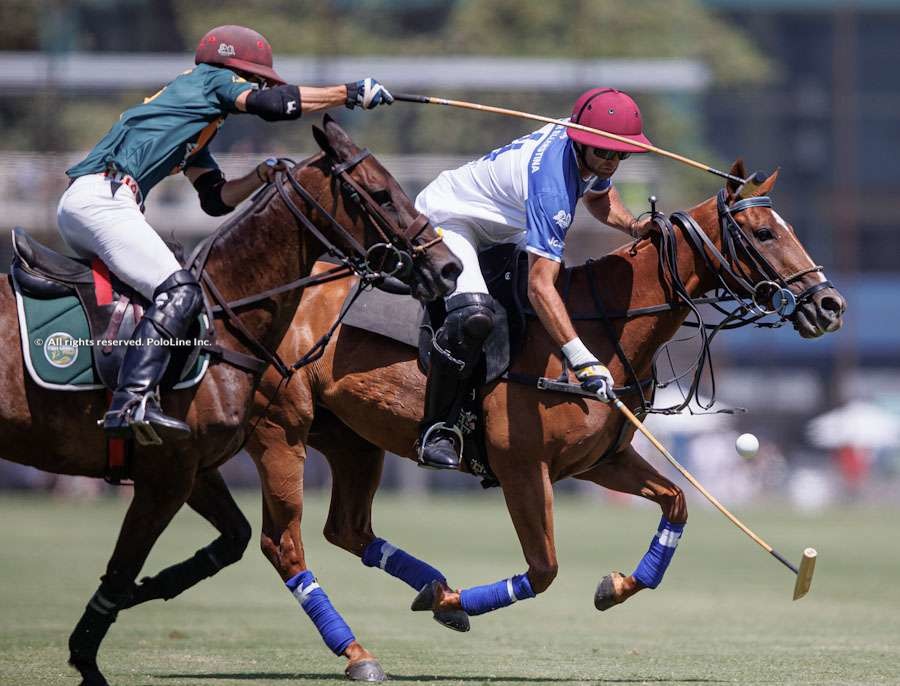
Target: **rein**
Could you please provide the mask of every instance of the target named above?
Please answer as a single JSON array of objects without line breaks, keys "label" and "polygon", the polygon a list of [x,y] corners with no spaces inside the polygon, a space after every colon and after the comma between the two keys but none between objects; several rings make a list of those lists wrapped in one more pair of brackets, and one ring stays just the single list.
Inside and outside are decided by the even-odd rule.
[{"label": "rein", "polygon": [[[270,363],[285,381],[297,370],[320,358],[332,334],[346,314],[348,308],[343,309],[329,331],[314,344],[311,349],[291,365],[285,364],[276,351],[269,350],[245,327],[235,310],[292,290],[319,285],[354,274],[360,278],[359,290],[353,300],[366,288],[383,283],[396,275],[408,276],[412,263],[409,253],[422,254],[437,241],[420,246],[412,244],[428,225],[428,219],[420,213],[403,232],[381,209],[371,196],[348,173],[371,154],[366,148],[350,159],[339,163],[335,162],[325,153],[319,153],[298,164],[287,158],[281,158],[293,168],[303,168],[324,157],[329,159],[332,176],[340,180],[350,198],[369,218],[383,242],[366,249],[290,172],[278,172],[274,185],[276,191],[299,225],[323,244],[327,253],[337,261],[338,265],[320,274],[303,277],[282,285],[233,301],[226,301],[206,270],[206,264],[214,244],[234,223],[225,224],[196,248],[189,261],[189,268],[206,288],[203,297],[209,323],[205,333],[211,343],[204,348],[232,365],[254,373],[262,373]],[[233,326],[257,357],[224,348],[215,342],[214,316],[225,315],[226,323]],[[322,216],[348,247],[351,254],[347,254],[325,235],[294,202],[286,189],[285,179],[311,210]],[[381,263],[389,256],[395,256],[397,266],[387,273],[372,266],[372,255],[375,248],[388,250]],[[257,200],[266,192],[264,188],[254,199],[260,202],[267,200]]]},{"label": "rein", "polygon": [[[641,400],[640,413],[676,414],[688,408],[693,399],[703,411],[710,411],[715,402],[716,391],[710,344],[719,331],[739,328],[749,325],[768,328],[780,328],[805,303],[821,290],[833,286],[827,278],[796,294],[791,287],[808,274],[823,272],[823,267],[813,264],[784,278],[757,249],[734,218],[735,214],[753,207],[772,207],[771,198],[764,196],[747,198],[728,206],[724,188],[717,196],[718,215],[723,247],[721,251],[690,215],[681,211],[673,213],[670,219],[655,212],[652,219],[659,230],[659,268],[674,296],[674,301],[618,312],[605,312],[592,273],[599,262],[590,259],[586,265],[595,313],[572,315],[573,320],[601,320],[631,381],[626,388],[639,391]],[[659,381],[657,370],[659,357],[665,353],[674,372],[668,341],[655,352],[651,361],[652,375],[650,379],[640,380],[618,341],[609,320],[617,318],[631,318],[670,311],[687,306],[695,320],[681,324],[696,329],[701,344],[696,359],[685,371],[665,381]],[[696,298],[691,296],[678,273],[677,229],[681,230],[693,251],[699,255],[715,278],[714,295]],[[683,402],[665,408],[654,408],[644,393],[644,387],[663,388],[673,383],[682,391]],[[697,399],[700,381],[708,368],[711,388],[709,402],[704,404]],[[703,305],[710,305],[724,316],[717,323],[705,323],[699,308]],[[757,282],[741,266],[740,250],[763,278]],[[681,388],[681,381],[690,375],[690,384],[686,390]],[[777,321],[761,322],[760,319],[777,314]],[[722,303],[737,303],[733,309],[727,309]],[[717,412],[732,413],[736,410],[719,410]]]}]

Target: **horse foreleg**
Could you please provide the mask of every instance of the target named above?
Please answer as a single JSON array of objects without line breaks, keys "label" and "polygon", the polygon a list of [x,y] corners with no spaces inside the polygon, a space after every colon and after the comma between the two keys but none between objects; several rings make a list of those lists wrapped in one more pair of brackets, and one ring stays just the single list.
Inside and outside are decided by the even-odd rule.
[{"label": "horse foreleg", "polygon": [[225,567],[240,560],[248,544],[252,534],[251,526],[235,502],[217,468],[199,473],[187,502],[191,508],[211,523],[221,535],[210,544],[198,550],[191,558],[166,568],[154,576],[144,578],[137,587],[128,608],[155,599],[170,600],[202,580],[212,576]]},{"label": "horse foreleg", "polygon": [[[193,475],[189,468],[176,471],[164,470],[164,476],[158,468],[149,479],[137,474],[133,499],[125,516],[115,548],[99,587],[89,602],[69,639],[69,664],[79,671],[83,679],[82,686],[106,686],[107,682],[98,668],[97,659],[99,648],[109,628],[116,620],[119,611],[128,607],[135,590],[134,581],[157,539],[183,504],[191,491]],[[142,455],[143,460],[178,459],[170,456]]]},{"label": "horse foreleg", "polygon": [[335,608],[306,564],[300,527],[303,507],[303,470],[306,454],[303,444],[289,446],[283,441],[268,441],[268,434],[275,427],[267,427],[251,443],[248,449],[257,465],[263,493],[263,519],[261,537],[261,551],[275,568],[287,587],[317,629],[328,648],[337,655],[347,657],[348,663],[345,672],[350,679],[368,681],[382,681],[385,675],[377,659],[358,642],[349,626]]},{"label": "horse foreleg", "polygon": [[[331,413],[320,409],[310,432],[309,443],[323,452],[329,463],[332,474],[332,496],[324,533],[329,542],[359,557],[365,566],[379,569],[404,582],[418,592],[436,580],[446,585],[446,577],[439,570],[374,534],[371,521],[372,503],[381,478],[385,451],[356,434]],[[468,617],[463,611],[434,612],[434,619],[442,625],[457,631],[465,632],[470,629]]]},{"label": "horse foreleg", "polygon": [[686,501],[682,490],[661,474],[629,445],[595,467],[577,477],[600,485],[608,489],[639,496],[655,502],[662,508],[662,518],[648,550],[633,573],[627,576],[619,572],[614,572],[602,578],[595,595],[595,606],[601,611],[623,602],[643,588],[657,588],[672,558],[687,521]]},{"label": "horse foreleg", "polygon": [[470,615],[483,614],[535,596],[548,588],[556,576],[558,570],[553,531],[553,500],[552,487],[545,464],[520,465],[513,458],[509,463],[496,461],[495,470],[501,482],[506,503],[528,565],[528,571],[494,583],[453,592],[432,584],[434,610],[461,609]]}]

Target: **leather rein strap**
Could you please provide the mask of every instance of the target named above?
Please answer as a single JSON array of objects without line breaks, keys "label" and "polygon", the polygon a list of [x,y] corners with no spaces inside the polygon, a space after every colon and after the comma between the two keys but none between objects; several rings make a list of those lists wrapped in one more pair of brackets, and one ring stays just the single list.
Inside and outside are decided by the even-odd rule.
[{"label": "leather rein strap", "polygon": [[[271,351],[246,328],[235,310],[292,290],[319,285],[354,274],[361,278],[360,290],[384,279],[384,274],[374,272],[368,262],[366,250],[309,192],[289,171],[277,173],[274,185],[277,193],[300,226],[318,239],[339,265],[319,274],[300,278],[283,285],[230,302],[225,299],[206,270],[206,264],[213,246],[222,233],[233,225],[226,223],[196,249],[189,262],[190,268],[205,287],[204,302],[209,319],[206,335],[210,343],[204,348],[228,363],[256,374],[261,374],[270,363],[284,379],[290,378],[294,371],[320,357],[329,339],[346,313],[346,307],[327,333],[293,364],[286,365],[276,351]],[[428,219],[420,213],[403,233],[391,219],[385,216],[370,195],[354,181],[348,172],[371,154],[366,148],[351,159],[331,166],[331,173],[352,189],[350,195],[373,222],[382,238],[393,245],[389,234],[384,231],[385,227],[407,243],[401,247],[423,251],[435,243],[410,248],[413,242],[428,225]],[[215,315],[225,314],[227,324],[232,326],[257,357],[224,348],[214,342],[215,331],[212,323]],[[297,206],[287,191],[285,180],[310,208],[324,218],[347,245],[352,255],[348,255],[331,241]],[[327,155],[320,153],[298,164],[284,157],[294,168],[302,168]],[[213,302],[207,300],[207,292]]]}]

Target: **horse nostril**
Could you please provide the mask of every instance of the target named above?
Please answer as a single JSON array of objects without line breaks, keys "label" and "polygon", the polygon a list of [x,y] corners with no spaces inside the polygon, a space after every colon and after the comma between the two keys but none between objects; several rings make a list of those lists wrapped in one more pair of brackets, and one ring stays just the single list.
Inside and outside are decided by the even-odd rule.
[{"label": "horse nostril", "polygon": [[845,303],[842,298],[829,295],[825,295],[820,302],[820,307],[824,310],[836,316],[842,314],[845,308]]},{"label": "horse nostril", "polygon": [[461,272],[461,268],[459,264],[454,261],[451,261],[444,265],[441,271],[441,276],[444,280],[455,284]]}]

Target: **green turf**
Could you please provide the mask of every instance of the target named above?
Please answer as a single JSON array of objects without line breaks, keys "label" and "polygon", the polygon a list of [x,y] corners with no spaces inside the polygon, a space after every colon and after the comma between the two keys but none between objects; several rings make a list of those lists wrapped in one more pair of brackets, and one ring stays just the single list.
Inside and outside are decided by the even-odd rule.
[{"label": "green turf", "polygon": [[[407,611],[413,594],[406,586],[325,543],[320,533],[327,502],[320,497],[310,497],[305,516],[307,558],[323,586],[365,646],[375,653],[393,680],[469,685],[483,683],[900,684],[900,550],[896,530],[897,510],[845,509],[809,517],[775,510],[739,511],[749,525],[795,561],[806,546],[819,548],[818,569],[810,596],[795,604],[790,598],[794,577],[719,516],[694,504],[691,522],[663,585],[601,614],[591,605],[595,583],[613,568],[630,572],[647,546],[658,517],[656,509],[615,507],[579,497],[557,503],[557,526],[560,574],[547,594],[474,620],[472,633],[458,634],[441,628],[425,614]],[[243,561],[170,603],[156,602],[121,614],[99,656],[107,677],[115,685],[328,684],[342,677],[343,661],[331,655],[257,548],[255,540]],[[116,499],[87,503],[62,502],[43,498],[2,496],[0,510],[0,684],[74,684],[78,681],[65,665],[67,638],[106,563],[126,502]],[[376,532],[443,569],[455,587],[489,582],[523,571],[525,566],[499,494],[493,492],[477,497],[418,499],[384,496],[376,507]],[[160,542],[147,566],[152,571],[187,556],[214,537],[206,524],[191,512],[183,512]],[[240,501],[258,533],[258,495],[248,494]]]}]

